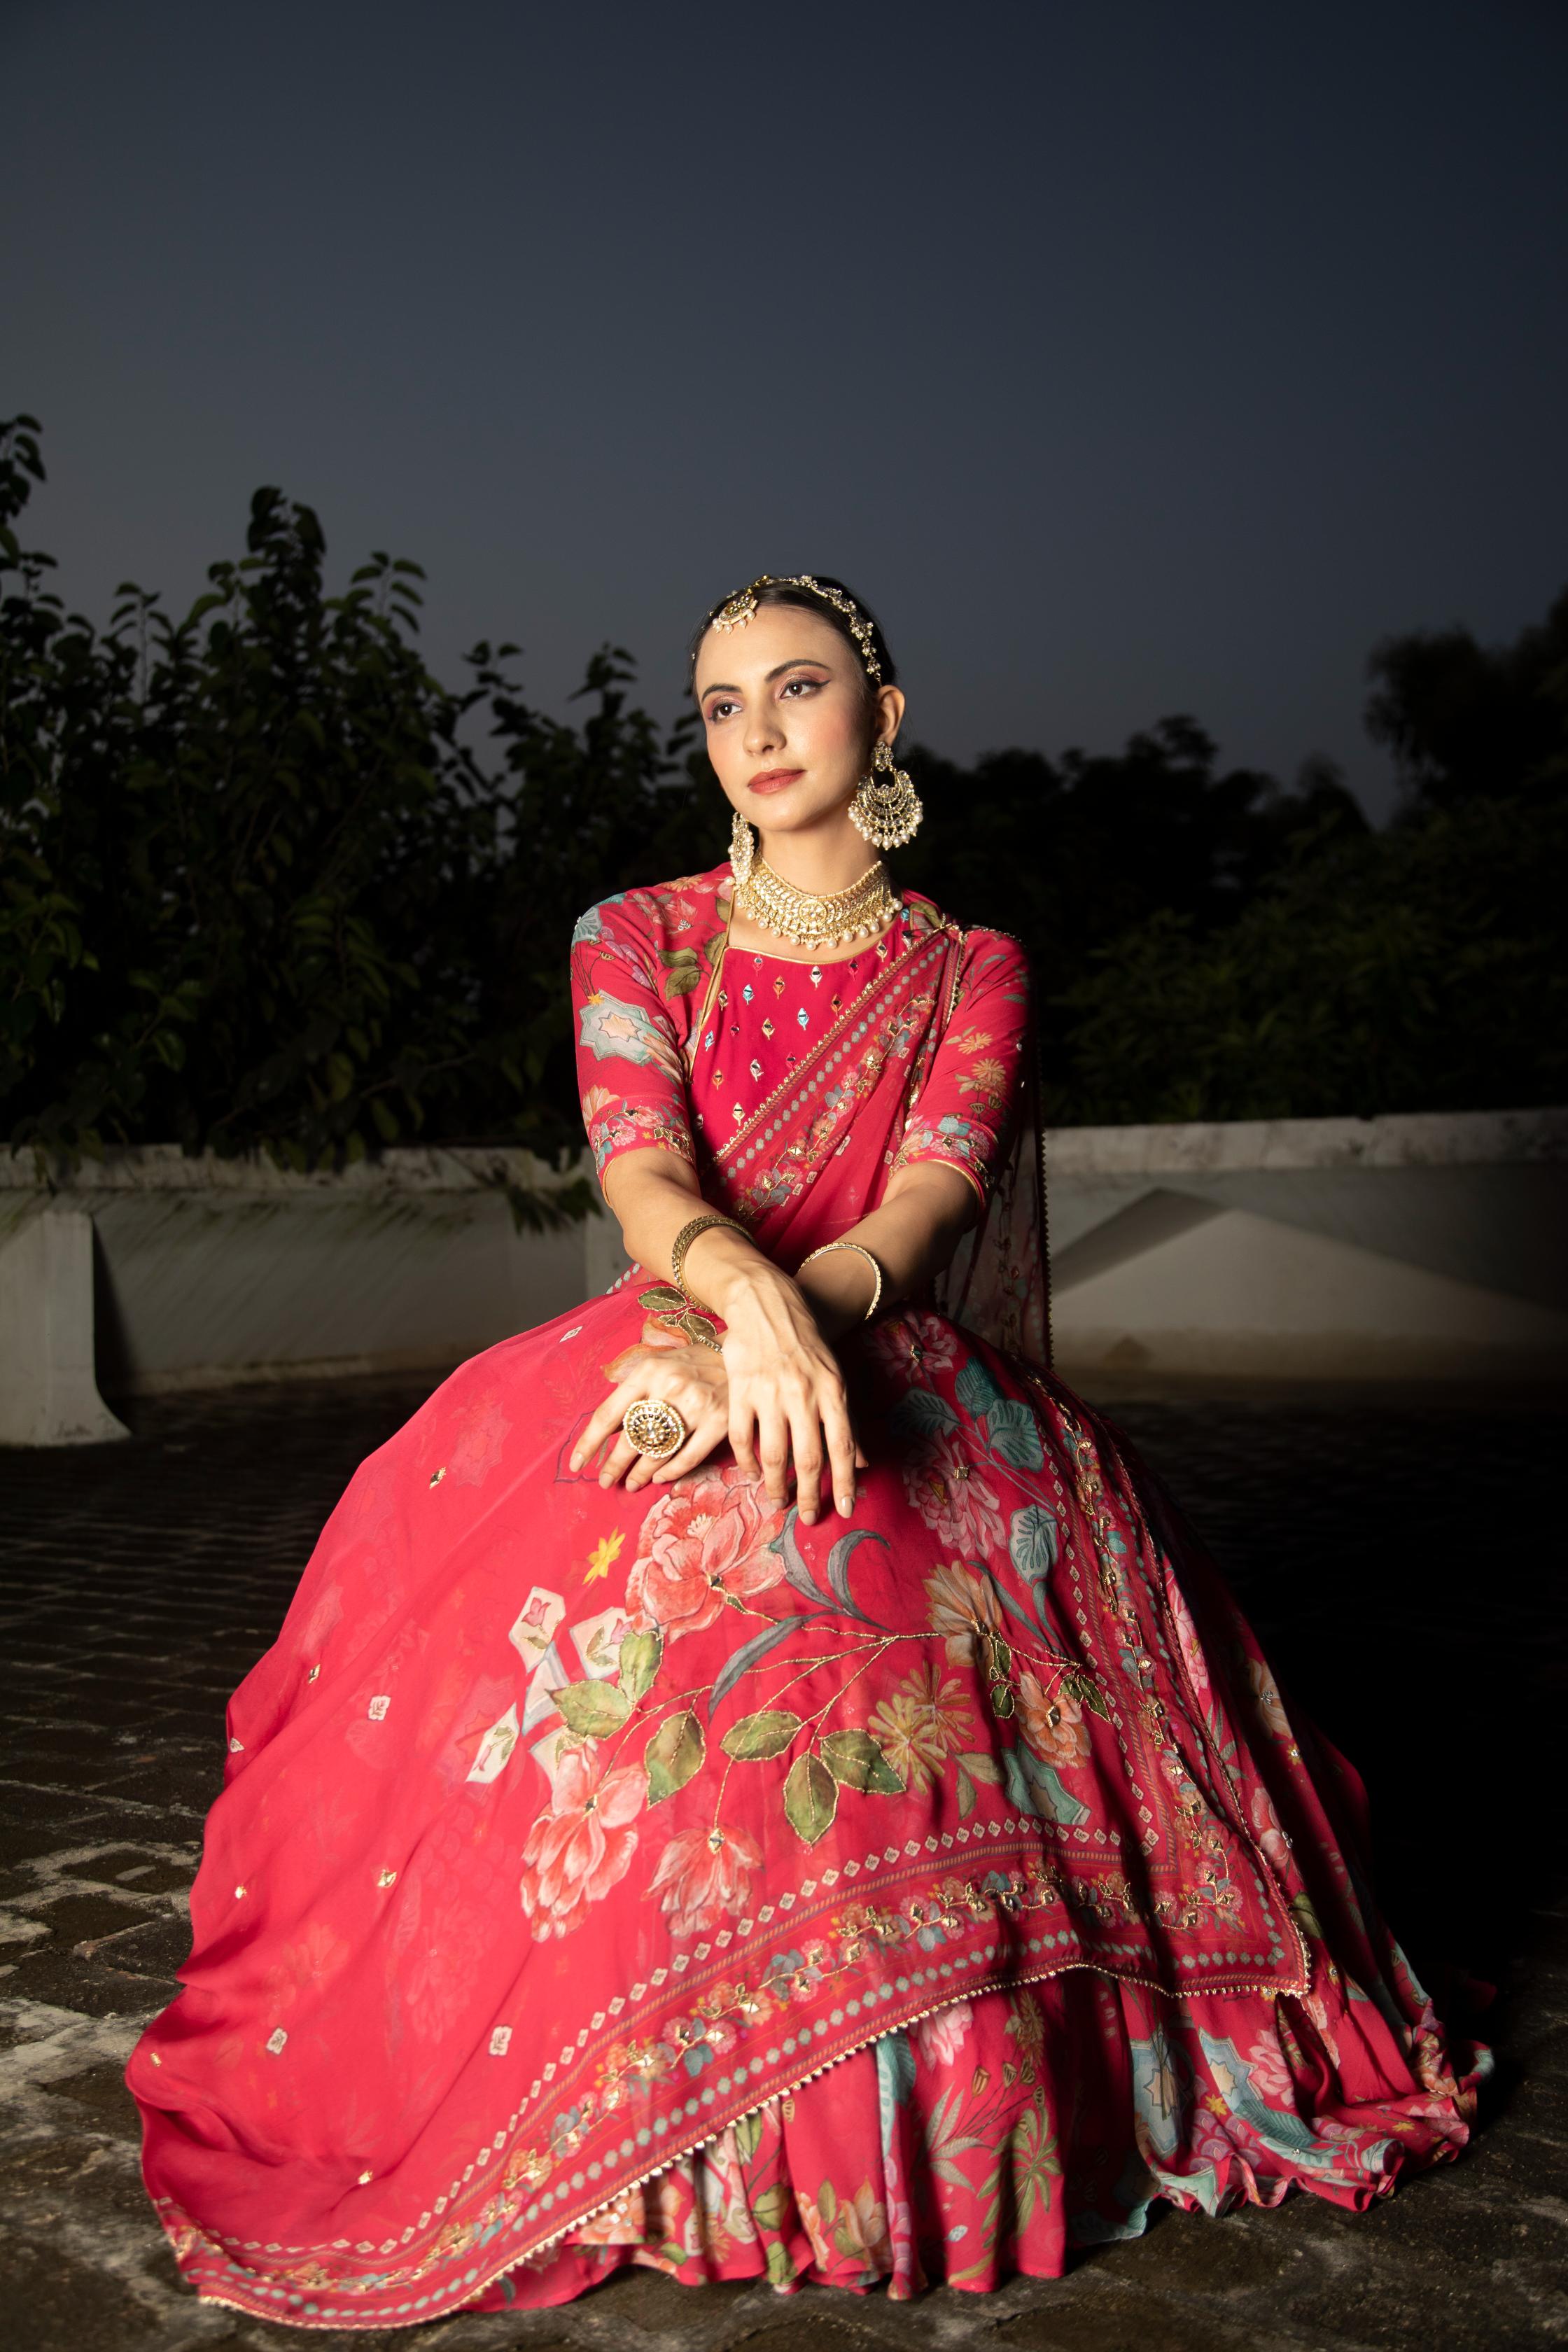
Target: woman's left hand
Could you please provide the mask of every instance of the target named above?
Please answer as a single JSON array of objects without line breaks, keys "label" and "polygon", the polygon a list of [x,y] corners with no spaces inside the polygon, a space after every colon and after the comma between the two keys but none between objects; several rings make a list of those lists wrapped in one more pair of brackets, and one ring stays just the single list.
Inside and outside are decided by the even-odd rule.
[{"label": "woman's left hand", "polygon": [[[614,1368],[622,1376],[587,1423],[568,1461],[574,1474],[588,1463],[613,1434],[616,1441],[598,1473],[600,1486],[607,1487],[624,1477],[628,1492],[652,1482],[666,1483],[700,1465],[729,1434],[729,1386],[724,1360],[716,1350],[695,1344],[645,1343],[623,1354]],[[660,1460],[637,1453],[620,1426],[631,1404],[642,1399],[664,1402],[679,1412],[689,1435],[675,1454]]]}]

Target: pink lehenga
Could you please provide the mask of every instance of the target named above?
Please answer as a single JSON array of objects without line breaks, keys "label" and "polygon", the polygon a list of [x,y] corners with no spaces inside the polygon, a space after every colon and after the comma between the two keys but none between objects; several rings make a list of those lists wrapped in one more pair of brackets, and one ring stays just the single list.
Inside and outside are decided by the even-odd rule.
[{"label": "pink lehenga", "polygon": [[721,1454],[673,1486],[632,1496],[567,1470],[574,1439],[643,1331],[680,1336],[681,1295],[637,1270],[607,1296],[468,1361],[357,1475],[325,1529],[279,1637],[231,1702],[227,1783],[209,1819],[184,1991],[139,2042],[128,2076],[145,2116],[145,2178],[183,2270],[202,2295],[302,2327],[374,2327],[566,2299],[629,2262],[681,2277],[989,2287],[1014,2272],[1056,2274],[1074,2246],[1138,2233],[1155,2199],[1214,2211],[1302,2189],[1354,2207],[1465,2144],[1484,2053],[1451,2049],[1362,1882],[1359,1784],[1287,1706],[1235,1605],[1111,1432],[1047,1371],[1026,974],[1016,947],[909,897],[895,931],[847,964],[724,952],[728,868],[595,908],[573,950],[586,1118],[599,1165],[633,1148],[674,1150],[784,1266],[856,1223],[910,1160],[942,1159],[973,1182],[984,1213],[936,1299],[889,1313],[846,1351],[869,1468],[853,1519],[804,1527]]}]

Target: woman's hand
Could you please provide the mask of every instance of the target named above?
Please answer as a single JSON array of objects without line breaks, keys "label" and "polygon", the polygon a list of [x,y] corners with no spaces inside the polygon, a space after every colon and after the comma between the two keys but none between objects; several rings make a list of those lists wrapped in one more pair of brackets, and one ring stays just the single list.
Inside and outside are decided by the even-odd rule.
[{"label": "woman's hand", "polygon": [[[618,1358],[614,1369],[621,1377],[592,1417],[570,1456],[569,1466],[574,1474],[589,1462],[613,1434],[615,1442],[598,1474],[600,1486],[609,1487],[624,1476],[628,1492],[652,1482],[666,1483],[700,1465],[724,1440],[731,1425],[725,1361],[712,1349],[694,1344],[644,1342]],[[690,1436],[675,1454],[661,1461],[637,1452],[620,1428],[631,1404],[645,1398],[671,1404],[682,1416]]]},{"label": "woman's hand", "polygon": [[765,1264],[749,1279],[733,1283],[725,1290],[723,1361],[728,1377],[728,1434],[737,1462],[753,1476],[762,1475],[771,1507],[784,1507],[792,1455],[800,1519],[810,1526],[820,1515],[825,1470],[839,1516],[850,1517],[856,1497],[856,1471],[867,1463],[852,1430],[843,1374],[797,1284]]}]

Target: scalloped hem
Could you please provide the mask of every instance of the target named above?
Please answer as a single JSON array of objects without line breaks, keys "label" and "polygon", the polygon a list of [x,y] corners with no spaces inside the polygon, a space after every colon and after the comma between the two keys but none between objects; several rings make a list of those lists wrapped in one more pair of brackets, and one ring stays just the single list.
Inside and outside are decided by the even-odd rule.
[{"label": "scalloped hem", "polygon": [[1272,2208],[1295,2189],[1358,2211],[1391,2193],[1401,2171],[1454,2158],[1470,2137],[1477,2085],[1490,2067],[1484,2050],[1447,2050],[1430,2007],[1395,1950],[1390,1981],[1368,1995],[1324,1962],[1310,1995],[1169,2000],[1082,1973],[957,2003],[858,2051],[585,2218],[547,2251],[496,2279],[466,2309],[542,2309],[573,2300],[626,2267],[653,2267],[688,2285],[765,2279],[783,2294],[810,2284],[908,2298],[940,2282],[963,2292],[989,2293],[1015,2276],[1058,2277],[1080,2248],[1141,2236],[1158,2201],[1215,2216],[1244,2203]]}]

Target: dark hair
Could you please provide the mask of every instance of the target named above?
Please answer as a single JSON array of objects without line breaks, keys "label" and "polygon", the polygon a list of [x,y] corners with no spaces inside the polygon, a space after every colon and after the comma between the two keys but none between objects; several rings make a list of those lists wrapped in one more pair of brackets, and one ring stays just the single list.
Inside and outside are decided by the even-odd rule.
[{"label": "dark hair", "polygon": [[[752,590],[757,606],[790,605],[808,611],[826,620],[852,649],[868,701],[880,685],[897,684],[897,669],[880,625],[868,604],[841,581],[825,573],[811,574],[825,589],[834,590],[849,600],[871,632],[871,643],[881,669],[880,680],[873,680],[867,668],[861,647],[851,631],[845,614],[829,600],[784,580],[771,580]],[[710,609],[689,640],[688,660],[688,688],[693,690],[697,658],[705,635],[730,598],[722,598]]]}]

